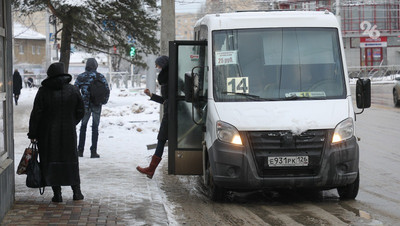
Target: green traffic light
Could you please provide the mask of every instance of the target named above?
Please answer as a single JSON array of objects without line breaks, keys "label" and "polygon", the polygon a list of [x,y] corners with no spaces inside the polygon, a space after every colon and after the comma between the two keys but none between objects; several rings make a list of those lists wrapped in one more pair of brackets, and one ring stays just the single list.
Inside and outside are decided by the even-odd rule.
[{"label": "green traffic light", "polygon": [[134,57],[136,53],[135,49],[136,51],[135,47],[131,47],[130,54],[131,57]]}]

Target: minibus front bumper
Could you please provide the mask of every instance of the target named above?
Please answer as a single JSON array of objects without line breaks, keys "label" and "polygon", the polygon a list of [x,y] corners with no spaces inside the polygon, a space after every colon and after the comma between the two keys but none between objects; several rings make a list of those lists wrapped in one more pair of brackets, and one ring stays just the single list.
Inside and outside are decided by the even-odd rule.
[{"label": "minibus front bumper", "polygon": [[254,154],[255,150],[249,142],[244,142],[244,146],[230,144],[217,140],[208,150],[209,159],[213,174],[213,181],[215,185],[231,190],[250,190],[280,188],[311,188],[324,190],[343,186],[354,182],[357,178],[359,166],[359,148],[355,136],[341,143],[332,145],[326,139],[318,157],[312,156],[313,154],[307,148],[301,151],[288,148],[288,151],[281,151],[279,156],[283,156],[310,155],[308,166],[268,167],[268,156],[277,156],[271,151],[265,151],[260,154]]}]

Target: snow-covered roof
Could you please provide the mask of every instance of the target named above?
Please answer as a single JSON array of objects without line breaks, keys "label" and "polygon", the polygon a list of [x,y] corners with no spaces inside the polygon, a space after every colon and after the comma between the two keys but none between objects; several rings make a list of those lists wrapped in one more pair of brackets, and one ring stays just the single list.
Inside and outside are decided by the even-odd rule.
[{"label": "snow-covered roof", "polygon": [[107,55],[103,53],[95,53],[97,54],[83,52],[79,51],[74,51],[76,52],[72,52],[70,56],[70,63],[80,64],[81,63],[85,64],[87,59],[90,58],[95,58],[98,63],[98,64],[107,63],[108,61]]},{"label": "snow-covered roof", "polygon": [[45,40],[46,38],[46,36],[27,27],[19,23],[15,22],[14,21],[13,28],[13,37],[16,39],[21,39],[40,40]]}]

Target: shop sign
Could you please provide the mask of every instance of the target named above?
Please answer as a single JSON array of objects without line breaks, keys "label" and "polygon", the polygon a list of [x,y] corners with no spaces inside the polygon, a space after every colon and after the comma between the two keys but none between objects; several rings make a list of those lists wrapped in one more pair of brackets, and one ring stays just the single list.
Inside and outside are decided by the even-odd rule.
[{"label": "shop sign", "polygon": [[387,47],[387,37],[379,37],[375,39],[368,37],[360,37],[360,47],[363,48],[380,47]]}]

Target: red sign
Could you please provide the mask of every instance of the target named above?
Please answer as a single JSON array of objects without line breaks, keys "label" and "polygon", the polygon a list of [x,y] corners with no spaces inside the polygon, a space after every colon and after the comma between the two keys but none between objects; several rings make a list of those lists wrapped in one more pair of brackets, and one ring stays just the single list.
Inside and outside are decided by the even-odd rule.
[{"label": "red sign", "polygon": [[381,36],[383,37],[377,37],[379,38],[375,39],[368,37],[360,37],[360,42],[387,42],[387,37],[385,36]]},{"label": "red sign", "polygon": [[362,48],[366,48],[383,47],[387,47],[387,38],[386,36],[382,36],[375,39],[368,37],[360,37],[360,47]]}]

